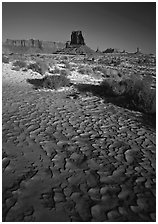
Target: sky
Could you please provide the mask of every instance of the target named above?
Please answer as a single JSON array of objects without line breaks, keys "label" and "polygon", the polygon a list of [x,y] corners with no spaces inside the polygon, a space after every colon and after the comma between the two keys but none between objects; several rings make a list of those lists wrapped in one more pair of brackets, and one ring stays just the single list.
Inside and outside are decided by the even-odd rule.
[{"label": "sky", "polygon": [[33,38],[35,39],[62,42],[70,41],[71,32],[77,30],[81,30],[87,46],[88,46],[95,50],[98,48],[102,51],[108,48],[116,48],[130,52],[135,52],[138,46],[144,53],[156,53],[156,3],[152,2],[84,2],[2,2],[2,40],[11,39],[29,39]]}]

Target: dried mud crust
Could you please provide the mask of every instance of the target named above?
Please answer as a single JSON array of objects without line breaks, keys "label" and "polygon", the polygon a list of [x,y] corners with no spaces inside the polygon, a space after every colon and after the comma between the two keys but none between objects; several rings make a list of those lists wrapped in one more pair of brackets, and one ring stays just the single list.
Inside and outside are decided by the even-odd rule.
[{"label": "dried mud crust", "polygon": [[17,81],[12,82],[9,78],[3,82],[3,155],[2,165],[3,167],[3,221],[106,221],[155,221],[155,156],[156,150],[155,135],[155,131],[152,127],[142,124],[142,114],[135,112],[107,103],[103,103],[102,100],[94,96],[86,97],[82,96],[75,99],[67,97],[67,93],[63,92],[39,92],[30,88],[29,84]]}]

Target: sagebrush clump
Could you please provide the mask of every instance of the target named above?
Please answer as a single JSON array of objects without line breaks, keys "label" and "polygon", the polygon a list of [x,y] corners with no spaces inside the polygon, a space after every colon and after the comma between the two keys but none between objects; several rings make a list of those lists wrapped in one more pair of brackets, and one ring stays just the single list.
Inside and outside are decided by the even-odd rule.
[{"label": "sagebrush clump", "polygon": [[67,69],[61,69],[60,71],[60,75],[65,76],[67,77],[70,73],[71,72]]},{"label": "sagebrush clump", "polygon": [[69,87],[71,84],[69,79],[64,76],[58,75],[54,75],[52,76],[48,75],[44,77],[43,80],[43,88],[53,89],[57,89],[61,87]]},{"label": "sagebrush clump", "polygon": [[9,62],[9,58],[7,56],[3,55],[2,56],[2,63],[4,63],[8,64]]},{"label": "sagebrush clump", "polygon": [[37,61],[37,62],[29,64],[28,67],[28,69],[30,69],[41,74],[42,75],[44,75],[49,69],[48,65],[43,61]]},{"label": "sagebrush clump", "polygon": [[84,66],[82,65],[78,67],[78,72],[82,74],[88,75],[92,75],[93,73],[93,69],[89,66]]},{"label": "sagebrush clump", "polygon": [[17,67],[21,68],[26,68],[27,67],[27,63],[26,62],[21,60],[18,60],[12,63],[14,64],[11,64],[15,67],[19,66]]},{"label": "sagebrush clump", "polygon": [[113,79],[114,78],[105,79],[101,84],[101,86],[106,96],[125,96],[125,97],[129,104],[135,108],[144,112],[151,113],[155,113],[156,111],[156,89],[151,88],[152,81],[153,81],[151,76],[148,76],[141,78],[141,76],[135,74],[131,74],[128,78],[124,77],[121,81]]},{"label": "sagebrush clump", "polygon": [[49,73],[54,74],[60,74],[60,69],[59,68],[55,66],[54,69],[50,70],[49,69]]}]

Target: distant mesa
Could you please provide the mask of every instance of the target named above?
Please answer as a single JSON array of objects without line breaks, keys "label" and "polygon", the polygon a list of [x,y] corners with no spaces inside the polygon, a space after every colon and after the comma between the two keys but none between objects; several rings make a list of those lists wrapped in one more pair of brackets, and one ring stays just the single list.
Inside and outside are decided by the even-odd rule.
[{"label": "distant mesa", "polygon": [[31,39],[29,40],[15,40],[7,39],[6,41],[6,45],[16,46],[25,47],[36,47],[42,49],[42,41],[38,40]]},{"label": "distant mesa", "polygon": [[[32,39],[26,40],[22,39],[18,40],[7,39],[3,45],[3,52],[23,53],[51,53],[60,52],[64,51],[63,53],[78,54],[82,53],[85,50],[81,49],[78,49],[79,47],[84,46],[85,46],[85,42],[82,33],[82,31],[73,31],[71,34],[71,40],[64,43],[59,42],[47,41]],[[71,48],[70,52],[64,52],[66,51],[64,50],[68,48]],[[78,50],[76,52],[76,47]]]},{"label": "distant mesa", "polygon": [[65,47],[65,43],[50,41],[37,40],[33,39],[25,40],[17,40],[7,39],[3,44],[2,46],[3,52],[10,53],[10,52],[17,53],[32,53],[30,54],[39,53],[53,53],[64,48]]},{"label": "distant mesa", "polygon": [[108,48],[104,51],[102,52],[104,53],[119,53],[119,50],[115,48]]},{"label": "distant mesa", "polygon": [[[107,48],[105,51],[101,52],[98,47],[96,51],[95,51],[86,45],[82,32],[83,31],[78,30],[76,31],[72,31],[71,35],[70,40],[65,43],[59,42],[50,41],[46,41],[35,39],[23,40],[25,39],[16,40],[8,39],[3,43],[2,48],[3,52],[6,53],[19,53],[23,54],[24,53],[28,54],[41,53],[58,53],[63,54],[78,55],[76,54],[89,56],[92,55],[106,53],[122,53],[122,52],[115,48]],[[139,52],[139,48],[137,48],[137,52]]]}]

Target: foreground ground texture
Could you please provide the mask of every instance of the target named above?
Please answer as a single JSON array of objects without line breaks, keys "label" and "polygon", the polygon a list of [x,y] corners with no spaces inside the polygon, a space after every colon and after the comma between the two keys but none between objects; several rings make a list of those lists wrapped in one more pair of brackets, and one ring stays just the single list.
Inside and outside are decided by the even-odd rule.
[{"label": "foreground ground texture", "polygon": [[128,110],[114,105],[110,103],[104,103],[103,100],[95,96],[91,96],[87,97],[83,95],[75,99],[68,97],[67,92],[49,92],[35,90],[26,82],[26,78],[31,77],[25,73],[15,71],[11,71],[9,65],[3,65],[3,72],[3,179],[3,221],[64,221],[155,221],[155,195],[155,155],[156,151],[155,144],[155,129],[150,126],[143,123],[141,113]]}]

